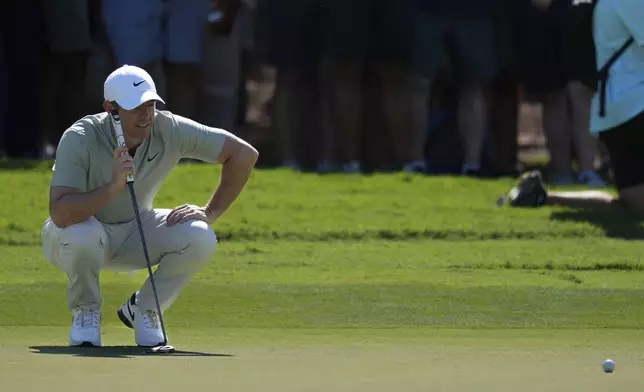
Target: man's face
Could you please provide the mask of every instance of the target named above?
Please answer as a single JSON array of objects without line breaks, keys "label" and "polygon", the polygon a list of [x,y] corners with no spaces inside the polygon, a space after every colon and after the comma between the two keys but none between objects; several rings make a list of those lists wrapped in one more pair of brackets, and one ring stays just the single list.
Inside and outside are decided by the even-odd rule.
[{"label": "man's face", "polygon": [[124,135],[128,146],[132,147],[137,146],[143,142],[150,135],[155,116],[156,100],[146,102],[139,106],[131,110],[126,110],[119,107],[118,110]]}]

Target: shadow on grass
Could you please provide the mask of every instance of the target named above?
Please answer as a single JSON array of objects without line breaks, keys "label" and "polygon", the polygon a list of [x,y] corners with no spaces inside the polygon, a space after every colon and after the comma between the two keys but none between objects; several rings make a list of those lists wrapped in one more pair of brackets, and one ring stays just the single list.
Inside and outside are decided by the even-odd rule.
[{"label": "shadow on grass", "polygon": [[566,211],[552,212],[551,219],[560,221],[587,222],[605,231],[606,237],[630,240],[640,240],[644,239],[644,215],[633,214],[629,214],[622,212],[605,213],[601,212],[584,210],[574,210],[570,211]]},{"label": "shadow on grass", "polygon": [[31,352],[38,354],[66,355],[78,357],[113,358],[131,358],[139,356],[161,356],[184,357],[232,357],[235,355],[216,353],[208,353],[202,352],[177,350],[172,353],[162,354],[157,354],[147,353],[145,348],[134,346],[114,346],[92,347],[51,346],[30,346]]}]

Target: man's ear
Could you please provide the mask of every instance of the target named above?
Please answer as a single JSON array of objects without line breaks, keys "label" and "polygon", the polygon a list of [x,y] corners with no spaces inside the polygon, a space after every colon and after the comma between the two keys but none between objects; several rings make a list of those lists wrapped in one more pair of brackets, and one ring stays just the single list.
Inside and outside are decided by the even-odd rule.
[{"label": "man's ear", "polygon": [[103,106],[106,111],[111,114],[115,114],[118,115],[118,106],[113,102],[108,101],[104,101]]}]

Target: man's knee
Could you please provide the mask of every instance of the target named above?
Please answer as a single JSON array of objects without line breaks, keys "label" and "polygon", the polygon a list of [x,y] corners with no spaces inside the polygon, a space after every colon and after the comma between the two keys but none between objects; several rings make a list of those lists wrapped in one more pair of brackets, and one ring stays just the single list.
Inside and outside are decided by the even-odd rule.
[{"label": "man's knee", "polygon": [[211,259],[216,250],[217,244],[217,238],[214,232],[207,223],[197,220],[184,223],[186,227],[183,233],[188,243],[188,248],[194,261],[202,261],[206,262]]},{"label": "man's knee", "polygon": [[61,264],[66,265],[72,264],[76,265],[77,263],[88,266],[100,266],[104,264],[107,252],[108,242],[107,234],[101,223],[94,218],[91,218],[85,221],[59,229],[58,238],[58,244],[60,252]]}]

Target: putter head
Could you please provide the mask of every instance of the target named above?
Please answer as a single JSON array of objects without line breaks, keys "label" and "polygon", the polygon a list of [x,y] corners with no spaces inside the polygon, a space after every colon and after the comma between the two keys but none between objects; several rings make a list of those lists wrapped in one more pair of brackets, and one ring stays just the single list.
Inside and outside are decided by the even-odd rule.
[{"label": "putter head", "polygon": [[165,344],[167,345],[162,345],[149,348],[146,351],[146,353],[155,354],[165,354],[172,353],[175,351],[175,347],[170,345]]}]

